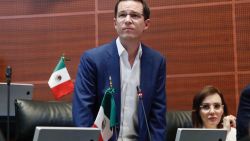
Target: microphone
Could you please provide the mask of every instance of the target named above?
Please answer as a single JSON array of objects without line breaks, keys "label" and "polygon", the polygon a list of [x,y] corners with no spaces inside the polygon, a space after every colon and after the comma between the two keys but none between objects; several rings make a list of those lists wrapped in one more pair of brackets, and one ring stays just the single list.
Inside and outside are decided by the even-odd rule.
[{"label": "microphone", "polygon": [[7,132],[6,134],[7,138],[7,141],[10,141],[10,86],[11,88],[10,84],[11,82],[12,68],[9,66],[7,66],[5,74],[6,78],[7,88],[7,126],[6,124],[7,128]]},{"label": "microphone", "polygon": [[12,69],[10,66],[7,66],[5,74],[6,78],[7,85],[10,85],[11,81]]},{"label": "microphone", "polygon": [[148,123],[146,115],[144,106],[143,101],[143,94],[139,86],[137,86],[137,92],[139,100],[140,105],[141,104],[143,112],[144,118],[145,120],[148,133],[149,141],[151,141],[151,133],[150,132]]}]

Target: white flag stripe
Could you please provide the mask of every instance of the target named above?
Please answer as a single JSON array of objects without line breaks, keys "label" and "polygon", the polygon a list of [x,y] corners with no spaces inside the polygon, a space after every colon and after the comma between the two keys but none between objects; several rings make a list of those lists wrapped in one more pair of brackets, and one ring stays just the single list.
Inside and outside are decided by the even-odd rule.
[{"label": "white flag stripe", "polygon": [[101,106],[98,112],[96,119],[94,123],[97,127],[101,129],[102,122],[104,117],[104,110],[102,106]]},{"label": "white flag stripe", "polygon": [[110,120],[105,116],[106,121],[106,125],[104,129],[102,130],[102,134],[101,132],[104,141],[107,141],[112,137],[113,133],[111,129],[110,131]]},{"label": "white flag stripe", "polygon": [[[94,123],[95,123],[96,126],[100,129],[101,129],[101,134],[104,141],[107,141],[112,137],[113,133],[111,129],[110,131],[110,122],[109,118],[105,115],[103,107],[101,106],[99,110],[98,114]],[[105,119],[105,125],[104,129],[102,129],[103,123],[102,123]]]},{"label": "white flag stripe", "polygon": [[[50,78],[48,82],[48,83],[50,87],[51,88],[52,88],[65,82],[71,79],[70,78],[70,77],[68,72],[66,68],[66,67],[64,68],[54,72],[53,73]],[[59,76],[61,76],[61,80],[57,80],[58,75]]]}]

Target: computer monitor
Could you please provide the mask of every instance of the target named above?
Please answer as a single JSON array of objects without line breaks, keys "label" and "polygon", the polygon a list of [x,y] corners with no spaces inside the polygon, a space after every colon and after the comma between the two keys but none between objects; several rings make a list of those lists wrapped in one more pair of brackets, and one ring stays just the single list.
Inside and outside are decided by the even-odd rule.
[{"label": "computer monitor", "polygon": [[227,134],[227,130],[225,129],[214,129],[196,128],[178,128],[176,135],[175,141],[225,141],[226,139]]},{"label": "computer monitor", "polygon": [[[10,116],[15,116],[15,111],[14,100],[17,99],[32,99],[33,92],[33,88],[34,88],[33,84],[27,84],[15,83],[11,83],[10,86]],[[0,83],[0,116],[7,116],[7,105],[8,101],[7,88],[7,84],[5,83]]]},{"label": "computer monitor", "polygon": [[96,128],[86,127],[53,127],[37,126],[35,130],[35,135],[34,133],[33,141],[98,141],[100,134],[100,129]]}]

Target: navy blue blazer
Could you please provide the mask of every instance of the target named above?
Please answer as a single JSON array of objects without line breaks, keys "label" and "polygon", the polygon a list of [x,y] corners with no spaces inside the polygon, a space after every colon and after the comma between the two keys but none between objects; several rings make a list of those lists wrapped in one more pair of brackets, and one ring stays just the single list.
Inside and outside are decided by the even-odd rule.
[{"label": "navy blue blazer", "polygon": [[243,138],[243,137],[250,136],[248,132],[249,132],[250,128],[250,85],[248,85],[242,92],[240,98],[238,109],[237,117],[236,121],[237,127],[236,125],[237,131],[237,140],[239,140]]},{"label": "navy blue blazer", "polygon": [[[98,112],[102,99],[104,95],[104,91],[109,87],[109,76],[111,76],[113,85],[116,91],[115,98],[116,105],[117,111],[117,118],[118,124],[117,128],[119,133],[119,128],[121,105],[121,97],[120,90],[121,86],[120,73],[120,64],[118,52],[115,40],[110,43],[90,50],[85,52],[81,57],[77,75],[75,83],[75,89],[73,97],[73,119],[76,126],[83,126],[85,127],[92,126]],[[165,140],[166,134],[166,120],[165,116],[166,112],[166,94],[165,90],[166,72],[166,62],[164,57],[157,52],[152,49],[142,45],[141,67],[140,86],[142,90],[143,94],[143,101],[145,108],[145,110],[148,121],[152,139],[152,141],[161,141]],[[140,141],[148,141],[148,135],[144,117],[141,104],[138,104],[138,115],[139,127],[138,132]]]}]

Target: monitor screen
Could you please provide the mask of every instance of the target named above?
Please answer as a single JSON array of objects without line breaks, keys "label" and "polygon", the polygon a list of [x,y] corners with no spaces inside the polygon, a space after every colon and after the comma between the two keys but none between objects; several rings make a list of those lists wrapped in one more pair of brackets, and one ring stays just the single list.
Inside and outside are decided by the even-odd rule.
[{"label": "monitor screen", "polygon": [[96,128],[88,127],[47,127],[40,126],[36,127],[34,136],[33,141],[98,141],[100,134],[100,129]]},{"label": "monitor screen", "polygon": [[[17,99],[32,99],[33,92],[33,88],[34,88],[33,84],[27,84],[15,83],[11,83],[10,88],[10,116],[15,116],[15,111],[14,100]],[[0,83],[0,116],[7,116],[7,109],[8,97],[7,90],[8,88],[6,83]]]},{"label": "monitor screen", "polygon": [[227,130],[225,129],[214,129],[196,128],[178,128],[176,135],[176,137],[175,141],[225,141],[226,139],[227,134]]}]

